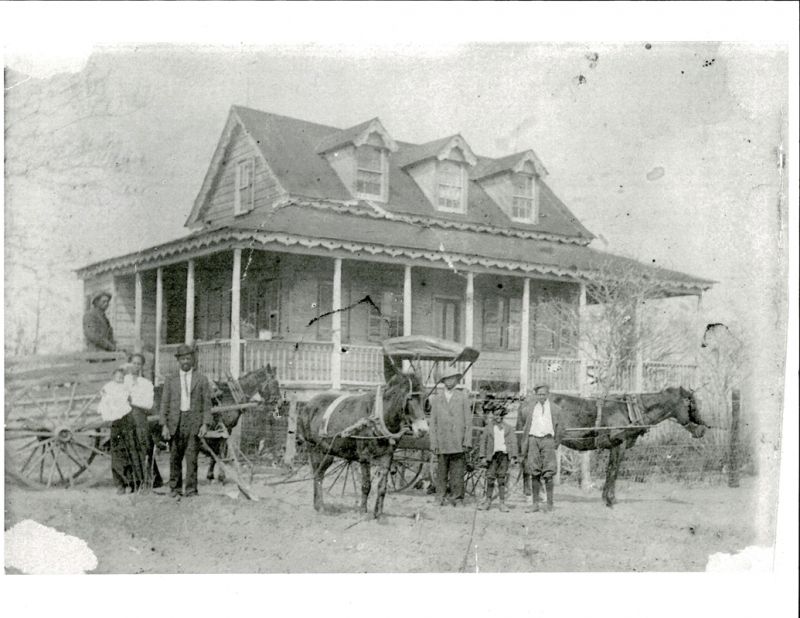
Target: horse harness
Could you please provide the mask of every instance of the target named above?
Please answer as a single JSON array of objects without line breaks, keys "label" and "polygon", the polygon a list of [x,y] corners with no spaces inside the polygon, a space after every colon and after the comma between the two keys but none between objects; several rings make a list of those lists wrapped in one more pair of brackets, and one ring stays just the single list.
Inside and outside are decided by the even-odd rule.
[{"label": "horse harness", "polygon": [[378,436],[358,436],[362,439],[381,439],[398,440],[405,432],[404,428],[393,434],[386,425],[383,413],[383,406],[382,387],[378,385],[375,395],[375,402],[372,413],[369,417],[360,419],[351,425],[334,435],[329,435],[328,430],[329,419],[345,400],[359,395],[351,394],[341,394],[329,404],[322,417],[322,426],[320,430],[320,437],[356,437],[351,435],[361,428],[372,425]]}]

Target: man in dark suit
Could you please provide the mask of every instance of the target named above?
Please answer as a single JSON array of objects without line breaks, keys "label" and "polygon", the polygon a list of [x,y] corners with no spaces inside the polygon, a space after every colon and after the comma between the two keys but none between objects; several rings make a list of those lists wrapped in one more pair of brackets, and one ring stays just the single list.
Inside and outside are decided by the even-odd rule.
[{"label": "man in dark suit", "polygon": [[211,386],[207,378],[194,368],[195,360],[194,349],[187,345],[180,345],[176,353],[179,370],[178,374],[167,377],[163,388],[160,409],[162,437],[170,443],[170,495],[175,498],[182,494],[182,464],[185,456],[186,462],[186,489],[185,493],[187,497],[197,495],[197,474],[200,439],[207,433],[207,428],[212,422]]},{"label": "man in dark suit", "polygon": [[532,480],[532,503],[527,512],[539,512],[539,496],[541,480],[545,482],[546,498],[545,511],[551,511],[553,507],[553,477],[556,472],[556,450],[561,441],[561,409],[549,400],[549,388],[546,384],[535,387],[535,401],[526,400],[525,407],[530,409],[524,411],[526,419],[523,429],[520,456]]}]

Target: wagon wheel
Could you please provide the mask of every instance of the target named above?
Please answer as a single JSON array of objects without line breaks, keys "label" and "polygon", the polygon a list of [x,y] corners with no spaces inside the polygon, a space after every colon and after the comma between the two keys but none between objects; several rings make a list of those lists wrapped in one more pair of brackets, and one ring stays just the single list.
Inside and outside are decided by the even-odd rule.
[{"label": "wagon wheel", "polygon": [[398,492],[406,489],[414,485],[421,476],[426,458],[426,452],[418,449],[398,449],[394,453],[389,475],[387,488],[389,492]]},{"label": "wagon wheel", "polygon": [[19,481],[31,485],[72,485],[79,476],[85,472],[97,455],[107,455],[101,448],[108,435],[108,431],[93,411],[99,399],[99,392],[95,385],[82,384],[77,378],[67,382],[53,383],[41,382],[29,384],[12,395],[6,405],[5,445],[6,449],[6,471]]},{"label": "wagon wheel", "polygon": [[468,495],[479,498],[483,496],[485,489],[485,470],[480,464],[479,452],[477,447],[473,447],[466,455],[465,490]]}]

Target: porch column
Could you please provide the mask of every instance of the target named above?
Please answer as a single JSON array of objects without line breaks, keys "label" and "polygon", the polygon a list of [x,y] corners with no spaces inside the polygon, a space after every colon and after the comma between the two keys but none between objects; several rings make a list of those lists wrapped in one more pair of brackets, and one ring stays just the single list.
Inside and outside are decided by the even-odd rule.
[{"label": "porch column", "polygon": [[241,295],[241,249],[236,247],[233,251],[233,260],[231,290],[231,313],[230,336],[230,364],[229,368],[231,375],[234,379],[238,379],[240,374],[241,361],[240,356],[240,317]]},{"label": "porch column", "polygon": [[160,347],[162,335],[163,297],[163,271],[162,267],[158,267],[156,273],[156,291],[155,324],[155,342],[154,365],[153,369],[155,381],[159,381],[160,359]]},{"label": "porch column", "polygon": [[[467,272],[466,290],[465,297],[465,345],[471,347],[474,345],[474,274],[471,272]],[[468,391],[471,391],[473,382],[472,378],[474,367],[467,374],[463,380]]]},{"label": "porch column", "polygon": [[331,368],[331,383],[333,389],[341,389],[341,314],[340,310],[342,306],[341,302],[342,296],[342,262],[341,258],[334,258],[334,264],[332,313],[332,345]]},{"label": "porch column", "polygon": [[404,270],[403,309],[403,335],[407,336],[411,335],[412,327],[412,297],[411,274],[411,266],[406,265]]},{"label": "porch column", "polygon": [[530,347],[529,342],[530,318],[530,279],[526,277],[523,281],[522,310],[521,319],[520,363],[520,393],[524,394],[528,391]]},{"label": "porch column", "polygon": [[142,350],[142,316],[143,312],[142,307],[143,302],[142,299],[142,276],[141,271],[137,270],[135,274],[134,315],[134,351],[140,353]]},{"label": "porch column", "polygon": [[186,288],[186,299],[185,306],[186,310],[185,317],[185,343],[191,346],[194,340],[194,324],[195,284],[195,263],[193,259],[188,261]]}]

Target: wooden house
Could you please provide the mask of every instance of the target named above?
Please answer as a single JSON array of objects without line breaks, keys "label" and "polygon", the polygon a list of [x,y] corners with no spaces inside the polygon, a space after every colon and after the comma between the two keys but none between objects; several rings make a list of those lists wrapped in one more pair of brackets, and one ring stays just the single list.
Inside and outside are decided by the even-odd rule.
[{"label": "wooden house", "polygon": [[[382,382],[381,339],[395,335],[429,334],[476,346],[483,353],[466,381],[497,381],[522,389],[543,377],[547,367],[558,361],[560,372],[547,378],[559,390],[576,390],[583,371],[574,345],[543,308],[542,300],[557,297],[585,303],[584,282],[600,262],[624,265],[632,261],[589,248],[592,236],[547,185],[547,171],[532,149],[495,159],[477,155],[458,134],[420,145],[397,141],[376,118],[345,130],[234,105],[186,223],[192,233],[168,243],[89,265],[79,271],[87,298],[101,288],[114,293],[108,313],[121,347],[153,351],[157,379],[174,369],[173,350],[182,342],[196,343],[200,367],[213,377],[244,372],[272,362],[283,385],[302,397],[324,388],[360,388]],[[671,295],[700,295],[712,283],[677,272],[640,265],[665,281]]]}]

